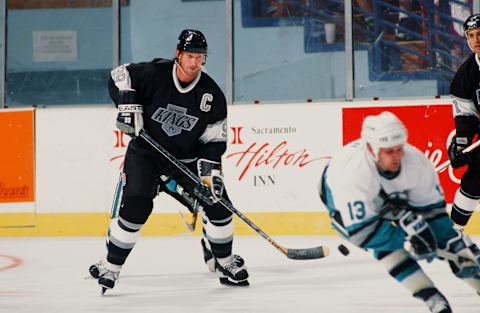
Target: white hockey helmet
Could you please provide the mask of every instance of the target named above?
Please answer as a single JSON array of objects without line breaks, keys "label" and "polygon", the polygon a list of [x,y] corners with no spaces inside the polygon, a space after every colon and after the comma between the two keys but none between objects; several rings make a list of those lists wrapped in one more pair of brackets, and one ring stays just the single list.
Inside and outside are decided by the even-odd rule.
[{"label": "white hockey helmet", "polygon": [[374,159],[378,161],[378,153],[380,148],[390,148],[396,146],[405,144],[407,141],[407,130],[402,122],[392,112],[385,111],[378,115],[367,116],[363,122],[362,126],[361,137],[365,142],[370,144],[374,153]]}]

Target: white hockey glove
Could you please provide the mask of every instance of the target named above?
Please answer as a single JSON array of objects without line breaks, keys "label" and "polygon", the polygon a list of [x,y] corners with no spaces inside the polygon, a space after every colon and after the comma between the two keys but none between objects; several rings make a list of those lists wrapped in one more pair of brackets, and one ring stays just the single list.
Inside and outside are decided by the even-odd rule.
[{"label": "white hockey glove", "polygon": [[139,134],[144,125],[143,120],[143,106],[140,104],[136,104],[135,95],[135,91],[131,90],[119,90],[119,99],[117,120],[116,124],[118,129],[122,131],[133,138],[136,138]]},{"label": "white hockey glove", "polygon": [[475,276],[480,273],[480,251],[477,245],[472,242],[469,236],[465,235],[460,232],[457,232],[457,236],[451,239],[447,242],[445,250],[458,256],[458,260],[454,261],[453,260],[449,260],[450,267],[455,275],[460,278],[470,278]]},{"label": "white hockey glove", "polygon": [[400,227],[406,232],[407,239],[411,246],[407,251],[417,260],[425,259],[429,262],[436,258],[437,242],[434,234],[429,225],[422,216],[409,211],[399,220]]},{"label": "white hockey glove", "polygon": [[219,202],[222,198],[224,188],[223,175],[220,163],[213,161],[205,159],[199,159],[197,165],[198,170],[198,174],[200,178],[205,185],[209,187],[211,194],[211,199],[213,203]]}]

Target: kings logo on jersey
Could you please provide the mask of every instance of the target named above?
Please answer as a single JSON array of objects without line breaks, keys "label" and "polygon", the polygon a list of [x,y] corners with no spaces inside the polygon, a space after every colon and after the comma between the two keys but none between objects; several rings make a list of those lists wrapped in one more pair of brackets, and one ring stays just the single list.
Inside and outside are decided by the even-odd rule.
[{"label": "kings logo on jersey", "polygon": [[177,106],[172,104],[168,104],[166,109],[164,108],[160,108],[153,114],[151,118],[158,123],[162,124],[162,128],[165,132],[170,137],[180,134],[182,130],[191,131],[196,124],[199,118],[187,114],[187,109],[182,107]]}]

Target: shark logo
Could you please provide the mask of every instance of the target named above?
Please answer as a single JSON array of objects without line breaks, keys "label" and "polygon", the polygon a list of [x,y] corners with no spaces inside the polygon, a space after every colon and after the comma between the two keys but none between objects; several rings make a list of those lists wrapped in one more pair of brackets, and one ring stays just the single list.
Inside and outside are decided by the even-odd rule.
[{"label": "shark logo", "polygon": [[187,109],[182,107],[177,106],[172,104],[168,104],[166,109],[164,108],[160,108],[152,115],[151,119],[161,124],[163,129],[167,135],[171,137],[180,134],[183,130],[187,131],[191,131],[196,124],[199,118],[187,114]]},{"label": "shark logo", "polygon": [[475,15],[471,17],[470,17],[468,21],[466,23],[465,31],[472,30],[470,29],[477,28],[479,25],[480,21],[480,17],[479,15]]},{"label": "shark logo", "polygon": [[185,40],[187,42],[188,42],[192,41],[193,37],[193,35],[194,35],[191,31],[188,36]]}]

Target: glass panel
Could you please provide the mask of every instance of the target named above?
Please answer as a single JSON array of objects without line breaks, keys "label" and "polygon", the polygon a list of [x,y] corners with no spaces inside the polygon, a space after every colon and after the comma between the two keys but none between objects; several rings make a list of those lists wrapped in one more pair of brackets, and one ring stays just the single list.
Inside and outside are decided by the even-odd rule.
[{"label": "glass panel", "polygon": [[[380,97],[405,97],[445,95],[449,94],[449,86],[455,72],[465,59],[471,53],[463,36],[462,25],[464,21],[472,12],[472,1],[466,0],[437,1],[405,0],[357,0],[354,6],[355,62],[355,94],[357,98]],[[360,35],[365,38],[364,43],[359,39]]]},{"label": "glass panel", "polygon": [[215,1],[141,0],[130,0],[129,5],[122,8],[121,15],[121,63],[134,63],[150,61],[156,58],[172,59],[175,54],[177,39],[182,30],[188,28],[198,29],[204,34],[207,40],[209,53],[205,67],[210,75],[225,93],[226,65],[225,1]]},{"label": "glass panel", "polygon": [[235,0],[234,8],[234,101],[304,101],[308,99],[320,99],[345,98],[345,67],[343,7],[343,1],[311,0],[283,1],[263,0]]},{"label": "glass panel", "polygon": [[112,63],[112,16],[111,1],[80,0],[74,1],[58,1],[54,0],[34,1],[8,1],[7,68],[7,106],[44,105],[89,104],[110,103],[105,85]]}]

